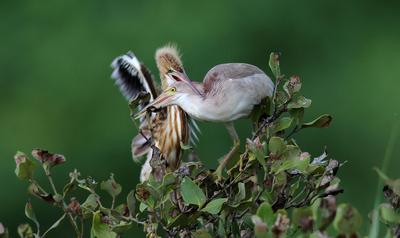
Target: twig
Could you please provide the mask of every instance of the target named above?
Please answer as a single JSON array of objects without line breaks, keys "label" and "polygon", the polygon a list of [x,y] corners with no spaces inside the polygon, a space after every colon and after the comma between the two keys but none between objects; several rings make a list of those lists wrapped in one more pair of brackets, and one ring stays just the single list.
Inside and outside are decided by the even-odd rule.
[{"label": "twig", "polygon": [[293,130],[284,140],[285,141],[292,135],[297,132],[299,132],[301,128],[300,127],[298,131],[297,128],[298,130],[298,125],[296,125]]},{"label": "twig", "polygon": [[52,179],[51,174],[49,169],[48,172],[46,170],[46,175],[48,176],[49,180],[55,194],[56,196],[58,194],[55,186]]},{"label": "twig", "polygon": [[33,180],[29,180],[36,185],[45,195],[48,195],[48,193],[42,188],[40,186],[36,181],[32,179]]}]

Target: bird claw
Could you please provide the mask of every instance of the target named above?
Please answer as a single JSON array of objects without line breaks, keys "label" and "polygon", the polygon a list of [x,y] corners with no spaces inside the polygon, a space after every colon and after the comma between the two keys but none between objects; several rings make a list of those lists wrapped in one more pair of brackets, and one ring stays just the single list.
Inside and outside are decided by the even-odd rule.
[{"label": "bird claw", "polygon": [[222,170],[221,172],[218,168],[217,171],[213,172],[215,173],[213,174],[216,179],[215,181],[217,185],[221,183],[224,179],[222,176]]}]

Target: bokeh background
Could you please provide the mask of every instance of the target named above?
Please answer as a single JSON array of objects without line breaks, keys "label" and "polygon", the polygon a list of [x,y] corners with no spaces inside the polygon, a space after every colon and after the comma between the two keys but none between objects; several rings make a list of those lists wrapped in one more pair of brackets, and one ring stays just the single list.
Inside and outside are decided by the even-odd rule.
[{"label": "bokeh background", "polygon": [[[391,132],[400,119],[399,92],[400,59],[399,1],[156,1],[0,1],[0,152],[0,222],[9,229],[12,237],[17,237],[17,226],[22,223],[30,223],[36,229],[34,225],[24,214],[24,207],[29,197],[26,192],[29,182],[20,180],[14,175],[15,163],[13,157],[18,150],[30,155],[33,149],[40,148],[65,155],[67,163],[53,168],[53,177],[60,190],[69,180],[68,173],[76,169],[85,177],[89,175],[99,182],[106,180],[114,172],[116,181],[122,185],[123,191],[116,201],[121,204],[139,181],[140,166],[132,161],[130,149],[131,140],[136,133],[127,103],[110,77],[112,70],[109,66],[114,58],[131,50],[159,79],[154,57],[155,50],[169,42],[179,44],[187,74],[193,81],[201,81],[208,70],[217,64],[231,62],[244,62],[256,65],[272,76],[268,66],[268,57],[271,52],[281,52],[281,70],[286,76],[299,75],[303,85],[301,94],[313,100],[311,107],[307,109],[304,121],[310,121],[322,114],[329,113],[334,118],[329,129],[323,130],[311,128],[295,135],[299,145],[314,156],[319,156],[326,145],[330,157],[347,163],[338,173],[345,193],[338,196],[339,202],[355,204],[364,219],[361,234],[366,235],[369,229],[367,214],[373,207],[378,177],[372,170],[372,166],[381,166]],[[217,158],[228,151],[232,142],[223,124],[198,122],[202,132],[195,150],[208,168],[217,168]],[[43,233],[61,216],[62,212],[36,199],[31,199]],[[393,178],[400,178],[400,136],[397,135],[388,173]],[[70,223],[66,221],[61,227],[50,232],[48,237],[76,237]],[[239,120],[235,124],[242,141],[251,136],[251,120]],[[45,175],[38,166],[33,177],[47,190],[51,190]],[[104,204],[111,204],[110,196],[98,188]],[[140,228],[135,227],[127,233],[140,237],[144,236]],[[84,201],[86,193],[77,192],[72,195]]]}]

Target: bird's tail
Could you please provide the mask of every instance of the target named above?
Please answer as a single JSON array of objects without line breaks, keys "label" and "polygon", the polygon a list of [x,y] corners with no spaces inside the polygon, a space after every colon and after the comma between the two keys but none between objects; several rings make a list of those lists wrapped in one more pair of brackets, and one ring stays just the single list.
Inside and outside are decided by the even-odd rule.
[{"label": "bird's tail", "polygon": [[[115,84],[119,85],[119,88],[128,101],[134,100],[141,91],[149,92],[151,96],[150,101],[151,102],[159,95],[159,91],[156,86],[156,84],[148,69],[143,64],[139,62],[135,55],[129,51],[126,55],[118,56],[111,64],[111,66],[114,70],[110,78],[115,79]],[[132,141],[132,152],[134,161],[139,162],[141,161],[137,158],[150,150],[150,145],[142,134],[138,134]],[[140,127],[145,137],[150,138],[150,132],[148,129],[148,123],[143,116]],[[149,102],[139,105],[139,110],[145,107]]]},{"label": "bird's tail", "polygon": [[[112,62],[111,66],[114,70],[111,76],[112,79],[115,79],[115,83],[119,86],[120,90],[129,102],[130,101],[137,97],[138,94],[143,91],[151,93],[151,101],[159,95],[159,92],[149,70],[141,63],[140,63],[136,57],[130,50],[127,54],[118,57]],[[141,105],[141,107],[145,107],[147,104],[145,105]]]}]

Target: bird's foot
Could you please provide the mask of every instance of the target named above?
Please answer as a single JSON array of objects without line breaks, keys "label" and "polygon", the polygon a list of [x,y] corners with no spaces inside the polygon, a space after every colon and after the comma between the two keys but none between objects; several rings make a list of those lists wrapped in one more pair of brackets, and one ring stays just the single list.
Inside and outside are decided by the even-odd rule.
[{"label": "bird's foot", "polygon": [[216,181],[215,181],[217,185],[221,183],[222,182],[224,178],[222,176],[222,171],[219,169],[217,169],[214,173],[214,175],[216,179]]}]

